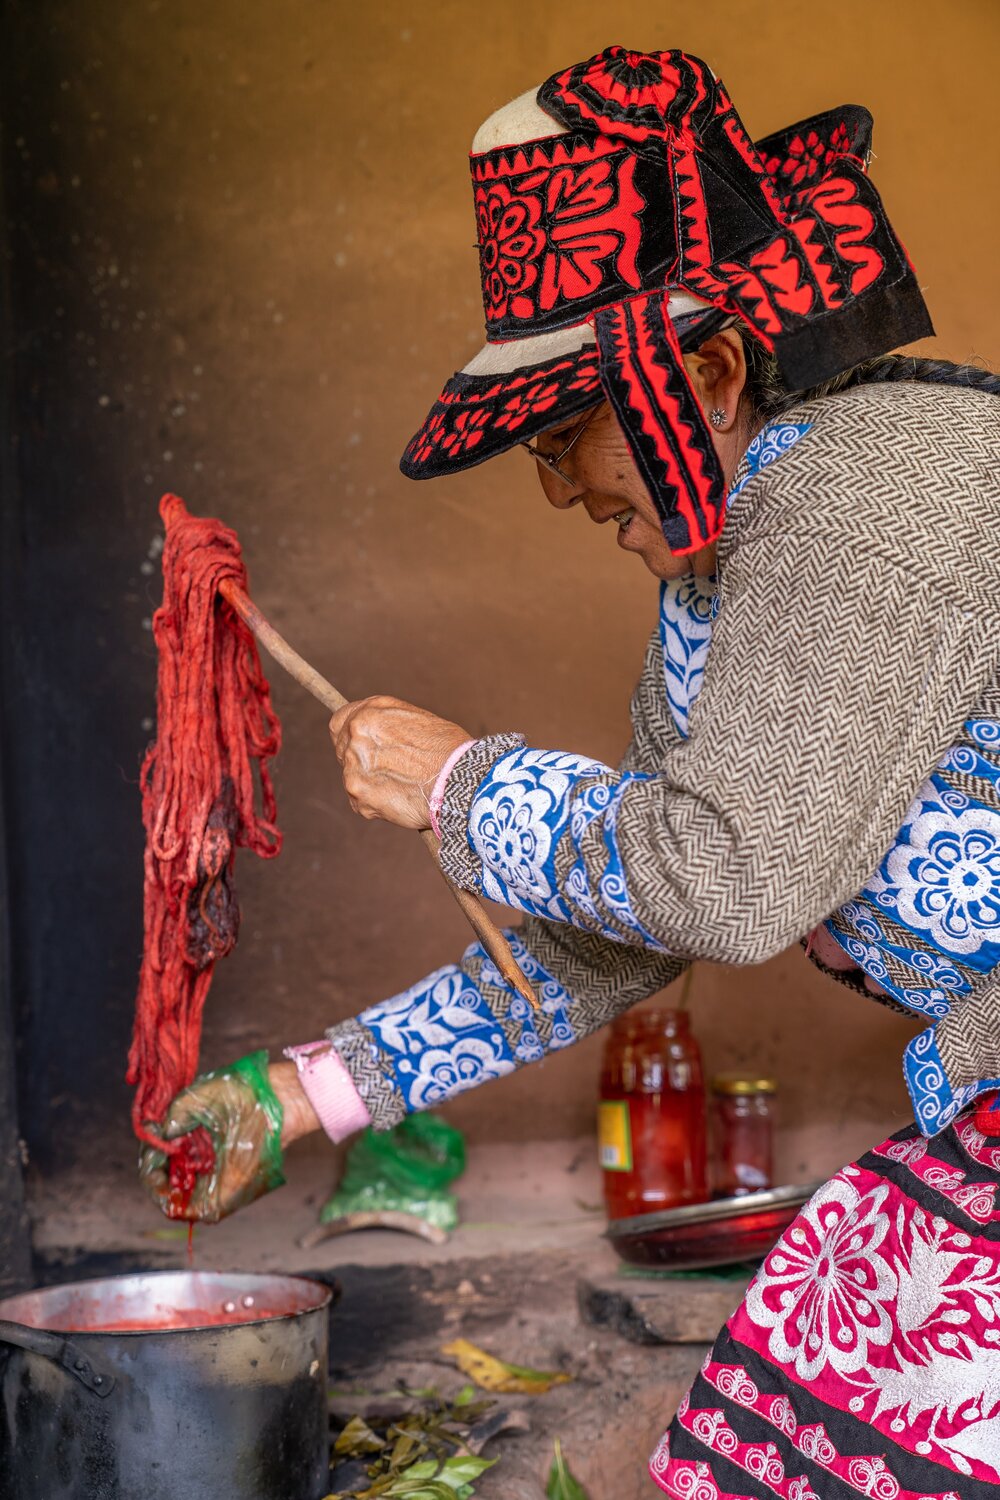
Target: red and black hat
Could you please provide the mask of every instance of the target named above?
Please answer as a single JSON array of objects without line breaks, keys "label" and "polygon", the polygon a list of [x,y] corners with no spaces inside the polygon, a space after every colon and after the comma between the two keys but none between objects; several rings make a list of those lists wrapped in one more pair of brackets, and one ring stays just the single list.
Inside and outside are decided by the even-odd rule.
[{"label": "red and black hat", "polygon": [[911,267],[867,172],[872,119],[857,105],[834,109],[753,144],[722,85],[703,61],[678,51],[641,54],[617,46],[562,72],[490,117],[475,137],[471,161],[487,332],[487,345],[447,385],[400,462],[408,477],[427,478],[473,466],[608,398],[662,519],[665,536],[674,553],[695,551],[715,539],[722,527],[726,490],[709,431],[681,358],[721,327],[734,324],[774,354],[788,389],[806,389],[858,363],[934,331]]}]

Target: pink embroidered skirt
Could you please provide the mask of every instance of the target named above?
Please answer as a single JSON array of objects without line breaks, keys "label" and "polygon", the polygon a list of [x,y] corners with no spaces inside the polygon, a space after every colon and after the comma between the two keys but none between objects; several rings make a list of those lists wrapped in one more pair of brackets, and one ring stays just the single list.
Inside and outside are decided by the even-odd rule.
[{"label": "pink embroidered skirt", "polygon": [[716,1342],[651,1461],[651,1474],[662,1491],[681,1500],[855,1500],[973,1500],[1000,1496],[1000,1144],[979,1134],[972,1110],[930,1142],[911,1125],[838,1174],[815,1195],[767,1257],[740,1307]]}]

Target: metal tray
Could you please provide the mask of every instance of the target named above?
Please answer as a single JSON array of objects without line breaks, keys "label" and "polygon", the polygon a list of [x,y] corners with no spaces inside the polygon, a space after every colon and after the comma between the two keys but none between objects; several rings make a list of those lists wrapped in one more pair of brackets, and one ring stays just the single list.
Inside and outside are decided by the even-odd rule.
[{"label": "metal tray", "polygon": [[816,1183],[787,1186],[611,1221],[604,1232],[622,1259],[631,1264],[674,1270],[696,1270],[762,1258],[795,1217],[800,1207],[824,1184]]}]

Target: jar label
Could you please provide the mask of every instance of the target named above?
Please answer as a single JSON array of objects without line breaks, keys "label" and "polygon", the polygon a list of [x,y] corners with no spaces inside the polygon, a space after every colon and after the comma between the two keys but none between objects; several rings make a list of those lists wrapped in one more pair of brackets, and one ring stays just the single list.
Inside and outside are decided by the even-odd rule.
[{"label": "jar label", "polygon": [[632,1144],[628,1101],[600,1101],[598,1112],[598,1140],[600,1165],[604,1170],[630,1172],[633,1168]]}]

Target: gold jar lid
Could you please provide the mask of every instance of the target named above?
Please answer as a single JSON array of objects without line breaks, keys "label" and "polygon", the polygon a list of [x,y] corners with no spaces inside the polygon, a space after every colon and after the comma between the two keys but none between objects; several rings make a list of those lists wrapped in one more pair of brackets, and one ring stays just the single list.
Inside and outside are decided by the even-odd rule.
[{"label": "gold jar lid", "polygon": [[777,1084],[774,1079],[741,1072],[725,1072],[712,1076],[711,1085],[712,1092],[728,1095],[774,1094],[777,1090]]}]

